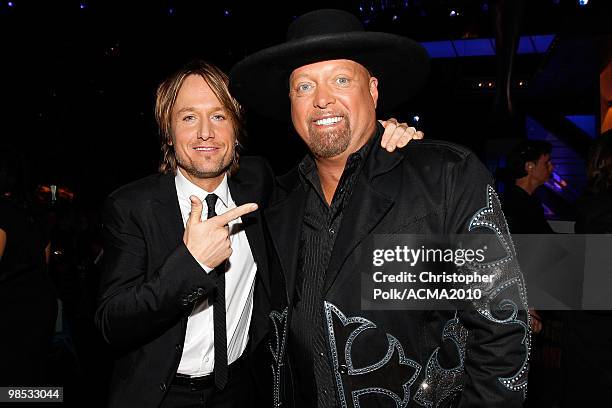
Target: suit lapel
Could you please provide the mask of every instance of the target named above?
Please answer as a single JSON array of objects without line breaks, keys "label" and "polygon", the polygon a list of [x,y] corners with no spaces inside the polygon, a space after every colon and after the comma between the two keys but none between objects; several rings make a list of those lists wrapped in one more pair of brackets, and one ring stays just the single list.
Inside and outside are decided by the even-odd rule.
[{"label": "suit lapel", "polygon": [[395,202],[389,197],[374,190],[366,178],[361,175],[356,183],[348,205],[343,216],[340,230],[336,239],[331,258],[326,272],[323,290],[325,292],[330,288],[334,281],[344,262],[354,249],[383,219]]},{"label": "suit lapel", "polygon": [[[168,252],[172,251],[183,238],[184,228],[176,190],[174,173],[160,175],[159,180],[158,189],[152,201],[152,209],[154,218],[157,222],[167,248]],[[184,341],[187,324],[187,315],[181,319],[180,335],[181,341]],[[180,359],[178,359],[176,363],[178,368]]]},{"label": "suit lapel", "polygon": [[[260,276],[267,295],[270,297],[270,283],[267,258],[261,214],[261,210],[259,207],[257,210],[241,217],[253,256],[258,265],[257,272]],[[238,173],[236,176],[228,179],[229,188],[233,199],[237,206],[250,202],[254,202],[261,206],[263,190],[254,184],[240,178]]]},{"label": "suit lapel", "polygon": [[290,304],[293,297],[299,251],[299,245],[305,208],[306,196],[304,188],[299,183],[299,178],[296,171],[295,177],[289,188],[290,192],[283,200],[277,202],[269,207],[265,212],[265,217],[275,249],[277,253],[284,272],[286,284],[288,300]]},{"label": "suit lapel", "polygon": [[153,199],[153,210],[155,218],[163,235],[166,244],[169,250],[173,250],[182,239],[184,232],[184,228],[177,195],[173,174],[162,174],[159,178],[158,190]]}]

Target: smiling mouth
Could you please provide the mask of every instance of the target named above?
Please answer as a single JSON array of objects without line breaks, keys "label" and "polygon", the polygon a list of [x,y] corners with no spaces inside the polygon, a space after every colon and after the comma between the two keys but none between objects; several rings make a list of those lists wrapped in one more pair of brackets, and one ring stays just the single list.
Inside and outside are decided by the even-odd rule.
[{"label": "smiling mouth", "polygon": [[335,117],[329,117],[321,119],[315,120],[314,123],[319,126],[323,126],[332,125],[337,123],[343,120],[343,117],[337,116],[333,116]]},{"label": "smiling mouth", "polygon": [[194,147],[193,149],[197,151],[206,152],[211,152],[219,149],[217,148],[219,147]]}]

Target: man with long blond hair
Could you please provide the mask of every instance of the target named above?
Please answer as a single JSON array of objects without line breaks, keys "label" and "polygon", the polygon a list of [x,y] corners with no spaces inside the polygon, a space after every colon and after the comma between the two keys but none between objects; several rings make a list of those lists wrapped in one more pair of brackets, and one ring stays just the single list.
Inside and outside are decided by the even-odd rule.
[{"label": "man with long blond hair", "polygon": [[[105,249],[100,301],[95,320],[106,340],[119,351],[111,386],[110,405],[114,407],[155,407],[190,406],[233,407],[258,406],[265,397],[255,391],[268,392],[268,387],[254,385],[254,381],[270,377],[268,364],[255,363],[254,359],[267,355],[256,351],[266,345],[262,340],[267,333],[270,289],[264,231],[260,209],[265,207],[273,186],[274,176],[264,159],[252,157],[239,158],[238,150],[243,132],[243,114],[240,106],[228,92],[228,77],[213,65],[198,60],[178,71],[158,87],[155,113],[162,139],[162,162],[158,173],[124,186],[111,194],[106,202],[104,219]],[[416,132],[392,121],[388,128],[390,145],[405,144]],[[265,375],[252,375],[249,366],[266,369]]]}]

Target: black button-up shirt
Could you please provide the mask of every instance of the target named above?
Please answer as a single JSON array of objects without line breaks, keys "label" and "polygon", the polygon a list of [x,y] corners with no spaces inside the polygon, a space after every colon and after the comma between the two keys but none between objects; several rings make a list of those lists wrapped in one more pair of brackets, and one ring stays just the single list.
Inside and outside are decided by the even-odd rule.
[{"label": "black button-up shirt", "polygon": [[325,275],[332,252],[337,234],[340,228],[344,210],[349,201],[356,180],[370,149],[370,142],[356,152],[350,155],[348,159],[330,205],[327,204],[321,185],[315,161],[310,155],[306,156],[299,165],[299,172],[302,183],[307,192],[304,219],[302,226],[296,285],[295,302],[293,308],[290,329],[290,353],[296,368],[294,375],[299,386],[297,392],[298,406],[335,407],[335,389],[325,334],[323,299],[322,289]]}]

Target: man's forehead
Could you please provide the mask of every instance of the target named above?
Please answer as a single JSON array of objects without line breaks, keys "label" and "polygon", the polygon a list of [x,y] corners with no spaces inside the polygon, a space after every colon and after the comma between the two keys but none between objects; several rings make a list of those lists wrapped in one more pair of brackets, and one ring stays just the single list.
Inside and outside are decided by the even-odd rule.
[{"label": "man's forehead", "polygon": [[201,75],[195,74],[191,74],[185,78],[178,90],[176,99],[173,107],[173,111],[195,110],[199,106],[205,105],[209,107],[214,105],[220,108],[224,106],[222,103],[213,91],[208,83]]},{"label": "man's forehead", "polygon": [[290,76],[290,80],[302,76],[306,76],[322,72],[332,72],[339,70],[350,70],[356,72],[362,71],[361,72],[369,76],[369,71],[362,65],[354,60],[346,59],[338,59],[334,60],[326,60],[304,65],[293,70]]}]

